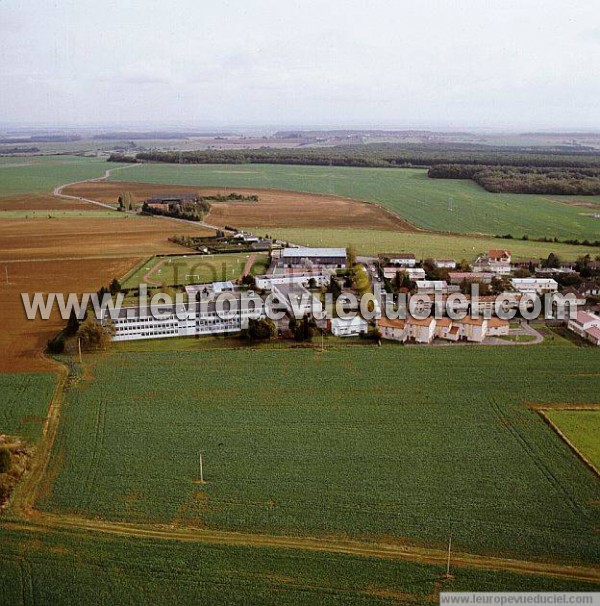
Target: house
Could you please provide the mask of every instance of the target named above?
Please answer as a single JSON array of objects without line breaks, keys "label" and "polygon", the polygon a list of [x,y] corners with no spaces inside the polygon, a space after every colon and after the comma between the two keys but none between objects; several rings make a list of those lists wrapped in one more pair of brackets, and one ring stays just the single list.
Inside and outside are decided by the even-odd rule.
[{"label": "house", "polygon": [[333,335],[341,337],[358,336],[361,334],[366,334],[368,331],[368,322],[358,315],[350,319],[338,318],[331,319],[331,331]]},{"label": "house", "polygon": [[457,265],[456,261],[455,261],[451,259],[435,259],[433,262],[435,267],[439,269],[455,269]]},{"label": "house", "polygon": [[458,328],[457,326],[453,332],[453,324],[451,318],[444,317],[436,320],[435,337],[453,341],[458,341]]},{"label": "house", "polygon": [[495,317],[493,317],[487,320],[487,336],[505,336],[509,335],[510,325],[509,321]]},{"label": "house", "polygon": [[510,281],[515,290],[524,294],[535,294],[539,295],[557,292],[558,288],[558,283],[553,278],[514,278]]},{"label": "house", "polygon": [[436,321],[434,317],[420,318],[409,316],[406,323],[408,339],[412,339],[418,343],[431,343],[435,336]]},{"label": "house", "polygon": [[383,269],[384,278],[392,280],[395,279],[396,275],[400,273],[405,273],[411,281],[424,280],[426,276],[425,270],[423,268],[413,267],[393,266],[389,266],[384,268]]},{"label": "house", "polygon": [[467,282],[474,282],[484,284],[490,284],[495,274],[488,272],[450,272],[449,275],[450,283],[455,285],[457,284],[459,285],[466,281]]},{"label": "house", "polygon": [[595,345],[600,345],[600,316],[588,312],[580,311],[575,314],[573,318],[569,319],[567,324],[567,328],[581,337],[591,342]]},{"label": "house", "polygon": [[401,252],[402,253],[380,253],[378,256],[379,262],[381,267],[393,266],[408,267],[415,267],[417,263],[416,258],[414,254]]},{"label": "house", "polygon": [[512,268],[510,262],[511,261],[497,260],[484,255],[485,256],[479,256],[475,262],[471,267],[473,271],[478,273],[489,272],[499,275],[510,275]]},{"label": "house", "polygon": [[458,333],[460,338],[473,342],[482,342],[486,336],[487,332],[488,320],[482,317],[472,318],[467,316],[462,319],[454,321],[453,324],[459,327]]},{"label": "house", "polygon": [[392,319],[382,318],[377,321],[377,326],[382,338],[401,342],[405,342],[407,338],[406,321],[401,319]]},{"label": "house", "polygon": [[342,248],[286,248],[281,251],[280,258],[280,265],[288,267],[296,267],[300,266],[309,267],[319,267],[342,268],[346,267],[347,260],[346,249]]},{"label": "house", "polygon": [[440,280],[416,280],[417,294],[433,294],[437,293],[444,294],[448,294],[452,292],[459,292],[460,288],[458,285],[448,285],[446,281]]},{"label": "house", "polygon": [[503,249],[498,249],[494,250],[489,250],[487,256],[490,260],[495,262],[502,263],[507,263],[510,265],[512,259],[511,255],[511,251]]},{"label": "house", "polygon": [[600,285],[596,283],[592,282],[586,282],[580,285],[579,290],[580,294],[587,297],[592,296],[596,297],[600,295]]}]

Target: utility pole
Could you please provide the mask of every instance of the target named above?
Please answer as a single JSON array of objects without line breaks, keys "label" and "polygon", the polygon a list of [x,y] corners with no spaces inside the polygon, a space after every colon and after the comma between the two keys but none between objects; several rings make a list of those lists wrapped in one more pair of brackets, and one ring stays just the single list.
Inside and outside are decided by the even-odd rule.
[{"label": "utility pole", "polygon": [[451,558],[452,538],[452,534],[450,533],[448,546],[447,561],[446,574],[446,578],[450,578],[451,576],[450,570]]},{"label": "utility pole", "polygon": [[203,484],[204,484],[203,472],[203,456],[201,452],[199,455],[199,467],[200,483]]}]

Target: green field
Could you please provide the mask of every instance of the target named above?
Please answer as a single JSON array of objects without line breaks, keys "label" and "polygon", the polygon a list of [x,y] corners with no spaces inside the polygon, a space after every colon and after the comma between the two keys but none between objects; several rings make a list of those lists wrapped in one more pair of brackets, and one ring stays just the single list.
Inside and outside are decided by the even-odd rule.
[{"label": "green field", "polygon": [[114,168],[101,158],[66,156],[14,157],[0,157],[0,197],[32,193],[51,192],[56,186],[68,183],[96,177],[101,177],[108,168]]},{"label": "green field", "polygon": [[[127,276],[121,285],[125,288],[135,288],[148,277],[148,285],[158,284],[175,285],[202,283],[237,279],[241,274],[251,253],[241,254],[199,255],[187,255],[163,257],[157,256],[140,265],[137,270]],[[268,266],[268,257],[264,254],[258,254],[250,272],[254,275],[264,273]]]},{"label": "green field", "polygon": [[580,410],[546,410],[545,414],[558,429],[563,432],[568,439],[596,468],[600,470],[600,411]]},{"label": "green field", "polygon": [[[479,253],[490,249],[509,248],[514,258],[547,257],[552,251],[562,259],[573,259],[589,253],[593,258],[600,253],[600,248],[564,245],[560,244],[472,237],[468,236],[378,231],[367,229],[328,229],[306,228],[270,228],[270,234],[274,237],[301,245],[343,247],[353,244],[361,254],[376,254],[383,251],[403,250],[412,252],[419,258],[436,257],[462,259],[473,261]],[[243,226],[250,231],[260,229]]]},{"label": "green field", "polygon": [[55,386],[55,376],[48,373],[24,374],[0,374],[0,434],[7,434],[23,437],[32,443],[36,440],[46,417],[50,400]]},{"label": "green field", "polygon": [[[206,186],[273,188],[316,193],[328,193],[377,203],[395,212],[415,225],[428,229],[458,233],[512,234],[519,237],[525,234],[534,237],[544,236],[595,240],[600,238],[600,220],[592,218],[590,209],[564,204],[560,197],[488,193],[471,181],[428,179],[424,169],[384,169],[270,165],[191,165],[145,164],[138,167],[121,171],[111,176],[112,180],[129,180],[154,183]],[[600,197],[585,197],[586,202],[595,202],[600,206]],[[453,212],[448,211],[448,198],[453,197]]]},{"label": "green field", "polygon": [[54,606],[126,604],[131,605],[242,605],[279,606],[314,605],[321,606],[415,604],[437,603],[436,593],[441,588],[452,591],[600,591],[600,585],[573,581],[480,570],[459,569],[451,582],[440,585],[441,569],[434,566],[351,556],[256,548],[236,548],[113,538],[100,535],[92,537],[43,529],[42,533],[6,532],[0,529],[0,603],[13,606],[26,606],[30,604],[50,604]]},{"label": "green field", "polygon": [[[451,527],[457,548],[472,552],[598,561],[600,509],[592,504],[600,495],[597,479],[524,402],[597,402],[598,378],[574,375],[563,366],[567,350],[560,347],[528,349],[526,366],[511,347],[411,348],[385,347],[335,349],[326,351],[253,349],[117,354],[96,358],[89,370],[94,380],[70,391],[55,452],[58,475],[51,495],[40,503],[43,510],[142,523],[158,522],[275,534],[350,536],[363,539],[397,537],[443,547]],[[598,372],[600,360],[594,350],[568,348],[570,365]],[[206,486],[197,486],[199,452],[204,453]]]}]

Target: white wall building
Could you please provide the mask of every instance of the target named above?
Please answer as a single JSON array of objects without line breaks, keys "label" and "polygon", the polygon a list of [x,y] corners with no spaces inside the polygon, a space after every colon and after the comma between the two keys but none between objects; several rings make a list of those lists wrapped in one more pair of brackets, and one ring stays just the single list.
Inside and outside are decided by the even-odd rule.
[{"label": "white wall building", "polygon": [[331,331],[333,335],[341,337],[358,336],[361,334],[366,334],[368,330],[368,322],[358,315],[350,319],[336,318],[331,320]]},{"label": "white wall building", "polygon": [[558,284],[555,279],[547,278],[514,278],[510,281],[515,290],[524,294],[534,294],[541,295],[543,294],[557,292],[558,288]]}]

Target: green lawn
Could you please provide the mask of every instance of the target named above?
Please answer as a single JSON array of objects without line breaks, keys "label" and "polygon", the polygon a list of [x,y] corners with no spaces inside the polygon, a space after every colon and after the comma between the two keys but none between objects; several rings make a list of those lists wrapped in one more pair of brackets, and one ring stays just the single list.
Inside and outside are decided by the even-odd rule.
[{"label": "green lawn", "polygon": [[600,411],[580,410],[546,410],[545,414],[565,435],[569,440],[596,468],[600,470]]},{"label": "green lawn", "polygon": [[[600,552],[598,496],[600,489],[596,478],[525,402],[597,402],[599,379],[573,375],[572,366],[599,373],[600,359],[595,351],[561,347],[528,349],[526,359],[509,347],[414,348],[386,347],[335,349],[326,351],[253,349],[128,353],[92,358],[91,381],[71,389],[63,412],[55,462],[60,469],[51,495],[40,503],[44,510],[145,523],[159,522],[268,533],[350,536],[366,539],[394,536],[443,547],[451,527],[457,550],[598,561]],[[204,453],[206,486],[197,486],[199,452]]]},{"label": "green lawn", "polygon": [[108,168],[115,168],[115,166],[108,165],[104,159],[64,155],[66,156],[12,157],[0,157],[0,196],[9,196],[30,193],[51,192],[56,186],[68,183],[102,176]]},{"label": "green lawn", "polygon": [[[145,164],[138,167],[121,171],[113,175],[111,179],[171,184],[224,187],[260,187],[319,193],[329,193],[378,203],[390,209],[414,224],[428,229],[463,233],[512,234],[519,237],[523,234],[564,238],[600,239],[600,221],[592,217],[589,208],[570,206],[560,201],[570,198],[533,195],[491,194],[470,181],[428,179],[424,169],[387,169],[275,165],[193,165]],[[594,201],[600,205],[600,197],[584,198],[587,202]],[[448,211],[448,200],[453,197],[453,212]]]},{"label": "green lawn", "polygon": [[54,374],[46,373],[0,374],[0,434],[20,436],[33,443],[38,437],[43,423],[47,415],[48,408],[55,384]]},{"label": "green lawn", "polygon": [[[121,285],[125,288],[134,288],[144,281],[146,274],[149,285],[161,284],[174,285],[202,283],[237,279],[241,274],[251,253],[241,254],[199,255],[186,255],[166,257],[155,257],[140,265],[138,269],[127,277]],[[268,260],[266,254],[256,254],[256,260],[251,271],[254,275],[264,273],[268,265]]]},{"label": "green lawn", "polygon": [[[600,253],[600,248],[588,247],[576,247],[560,244],[472,237],[468,236],[394,232],[365,229],[345,229],[269,228],[270,234],[285,241],[312,246],[322,246],[343,247],[353,244],[361,254],[375,254],[379,252],[400,250],[413,252],[418,258],[436,257],[474,260],[481,251],[506,247],[511,250],[514,258],[547,257],[551,251],[558,254],[561,259],[574,259],[588,253],[594,257]],[[247,229],[256,231],[261,228],[243,226]]]}]

